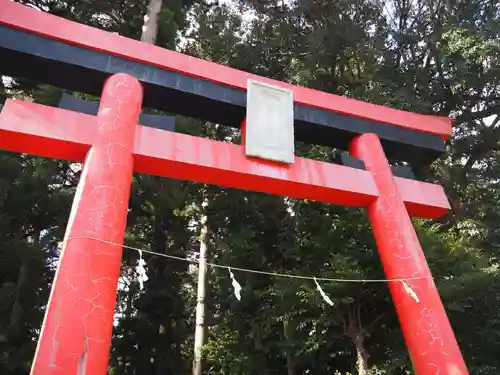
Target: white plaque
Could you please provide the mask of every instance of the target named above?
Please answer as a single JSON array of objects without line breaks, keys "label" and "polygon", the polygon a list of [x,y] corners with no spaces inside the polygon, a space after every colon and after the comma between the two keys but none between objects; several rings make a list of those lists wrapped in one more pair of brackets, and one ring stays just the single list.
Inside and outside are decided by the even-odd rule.
[{"label": "white plaque", "polygon": [[249,79],[247,91],[246,132],[245,155],[290,164],[294,162],[294,132],[293,91]]}]

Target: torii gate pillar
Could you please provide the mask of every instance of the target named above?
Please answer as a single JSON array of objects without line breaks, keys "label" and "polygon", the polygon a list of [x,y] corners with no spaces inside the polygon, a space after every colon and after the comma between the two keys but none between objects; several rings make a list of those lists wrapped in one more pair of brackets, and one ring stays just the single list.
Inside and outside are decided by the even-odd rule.
[{"label": "torii gate pillar", "polygon": [[387,279],[420,278],[401,282],[390,282],[389,287],[416,375],[468,375],[467,369],[431,273],[405,205],[396,184],[390,167],[379,139],[375,134],[364,134],[354,139],[350,145],[350,154],[364,161],[367,171],[371,172],[380,194],[378,198],[369,205],[367,210],[381,260]]},{"label": "torii gate pillar", "polygon": [[107,80],[104,87],[97,118],[98,130],[95,142],[87,154],[82,173],[77,189],[63,243],[59,266],[57,270],[32,367],[31,375],[53,375],[82,374],[103,375],[107,373],[117,289],[122,253],[122,247],[94,240],[89,237],[113,243],[123,244],[133,168],[133,154],[134,136],[142,103],[142,87],[136,79],[124,74],[117,74]]}]

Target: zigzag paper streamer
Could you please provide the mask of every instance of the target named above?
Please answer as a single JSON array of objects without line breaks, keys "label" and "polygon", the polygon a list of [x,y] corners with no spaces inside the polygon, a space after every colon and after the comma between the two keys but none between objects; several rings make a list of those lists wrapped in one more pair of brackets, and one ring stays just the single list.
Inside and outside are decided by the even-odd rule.
[{"label": "zigzag paper streamer", "polygon": [[238,301],[242,300],[241,299],[241,294],[242,288],[241,286],[235,278],[235,277],[230,268],[228,267],[229,274],[232,282],[233,290],[234,288],[234,293]]},{"label": "zigzag paper streamer", "polygon": [[335,305],[334,304],[333,301],[329,298],[323,290],[315,277],[314,278],[314,279],[317,289],[323,298],[325,302],[331,306]]},{"label": "zigzag paper streamer", "polygon": [[146,263],[142,255],[142,251],[139,251],[139,258],[138,263],[136,267],[136,271],[138,275],[138,278],[140,289],[143,290],[144,284],[144,282],[148,280],[148,278],[145,267]]},{"label": "zigzag paper streamer", "polygon": [[420,301],[417,294],[416,293],[405,281],[402,281],[402,283],[406,293],[414,299],[416,303],[419,303]]}]

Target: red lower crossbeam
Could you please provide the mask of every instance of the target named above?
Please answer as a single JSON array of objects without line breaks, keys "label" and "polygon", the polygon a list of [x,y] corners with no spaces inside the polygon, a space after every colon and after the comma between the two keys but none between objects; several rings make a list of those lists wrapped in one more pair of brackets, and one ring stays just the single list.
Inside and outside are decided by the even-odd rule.
[{"label": "red lower crossbeam", "polygon": [[[149,174],[241,189],[314,200],[341,205],[365,207],[378,196],[378,190],[370,172],[298,157],[293,165],[285,165],[245,157],[242,146],[141,126],[136,128],[134,151],[134,172]],[[65,110],[20,101],[8,100],[0,116],[0,147],[7,150],[76,161],[82,161],[97,137],[96,117]],[[441,186],[397,177],[395,180],[403,200],[411,216],[430,218],[438,218],[450,209],[449,203]]]}]

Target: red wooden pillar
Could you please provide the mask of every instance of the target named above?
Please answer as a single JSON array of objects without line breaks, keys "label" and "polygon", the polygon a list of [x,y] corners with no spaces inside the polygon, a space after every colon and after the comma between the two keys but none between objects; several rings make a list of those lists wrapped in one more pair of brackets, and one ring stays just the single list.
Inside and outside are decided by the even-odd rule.
[{"label": "red wooden pillar", "polygon": [[90,237],[121,244],[123,243],[133,167],[132,151],[134,142],[134,135],[142,102],[142,87],[134,77],[118,73],[108,79],[104,87],[98,114],[98,136],[95,143],[88,152],[70,215],[60,259],[32,367],[31,375],[105,375],[107,371],[119,274],[123,248],[87,238]]},{"label": "red wooden pillar", "polygon": [[380,195],[368,208],[368,213],[387,279],[411,277],[422,277],[425,279],[411,280],[404,282],[391,282],[389,286],[416,374],[421,375],[466,375],[468,372],[424,255],[406,208],[395,183],[390,167],[378,137],[373,134],[364,134],[353,140],[350,146],[351,154],[364,161],[367,170],[373,174]]}]

